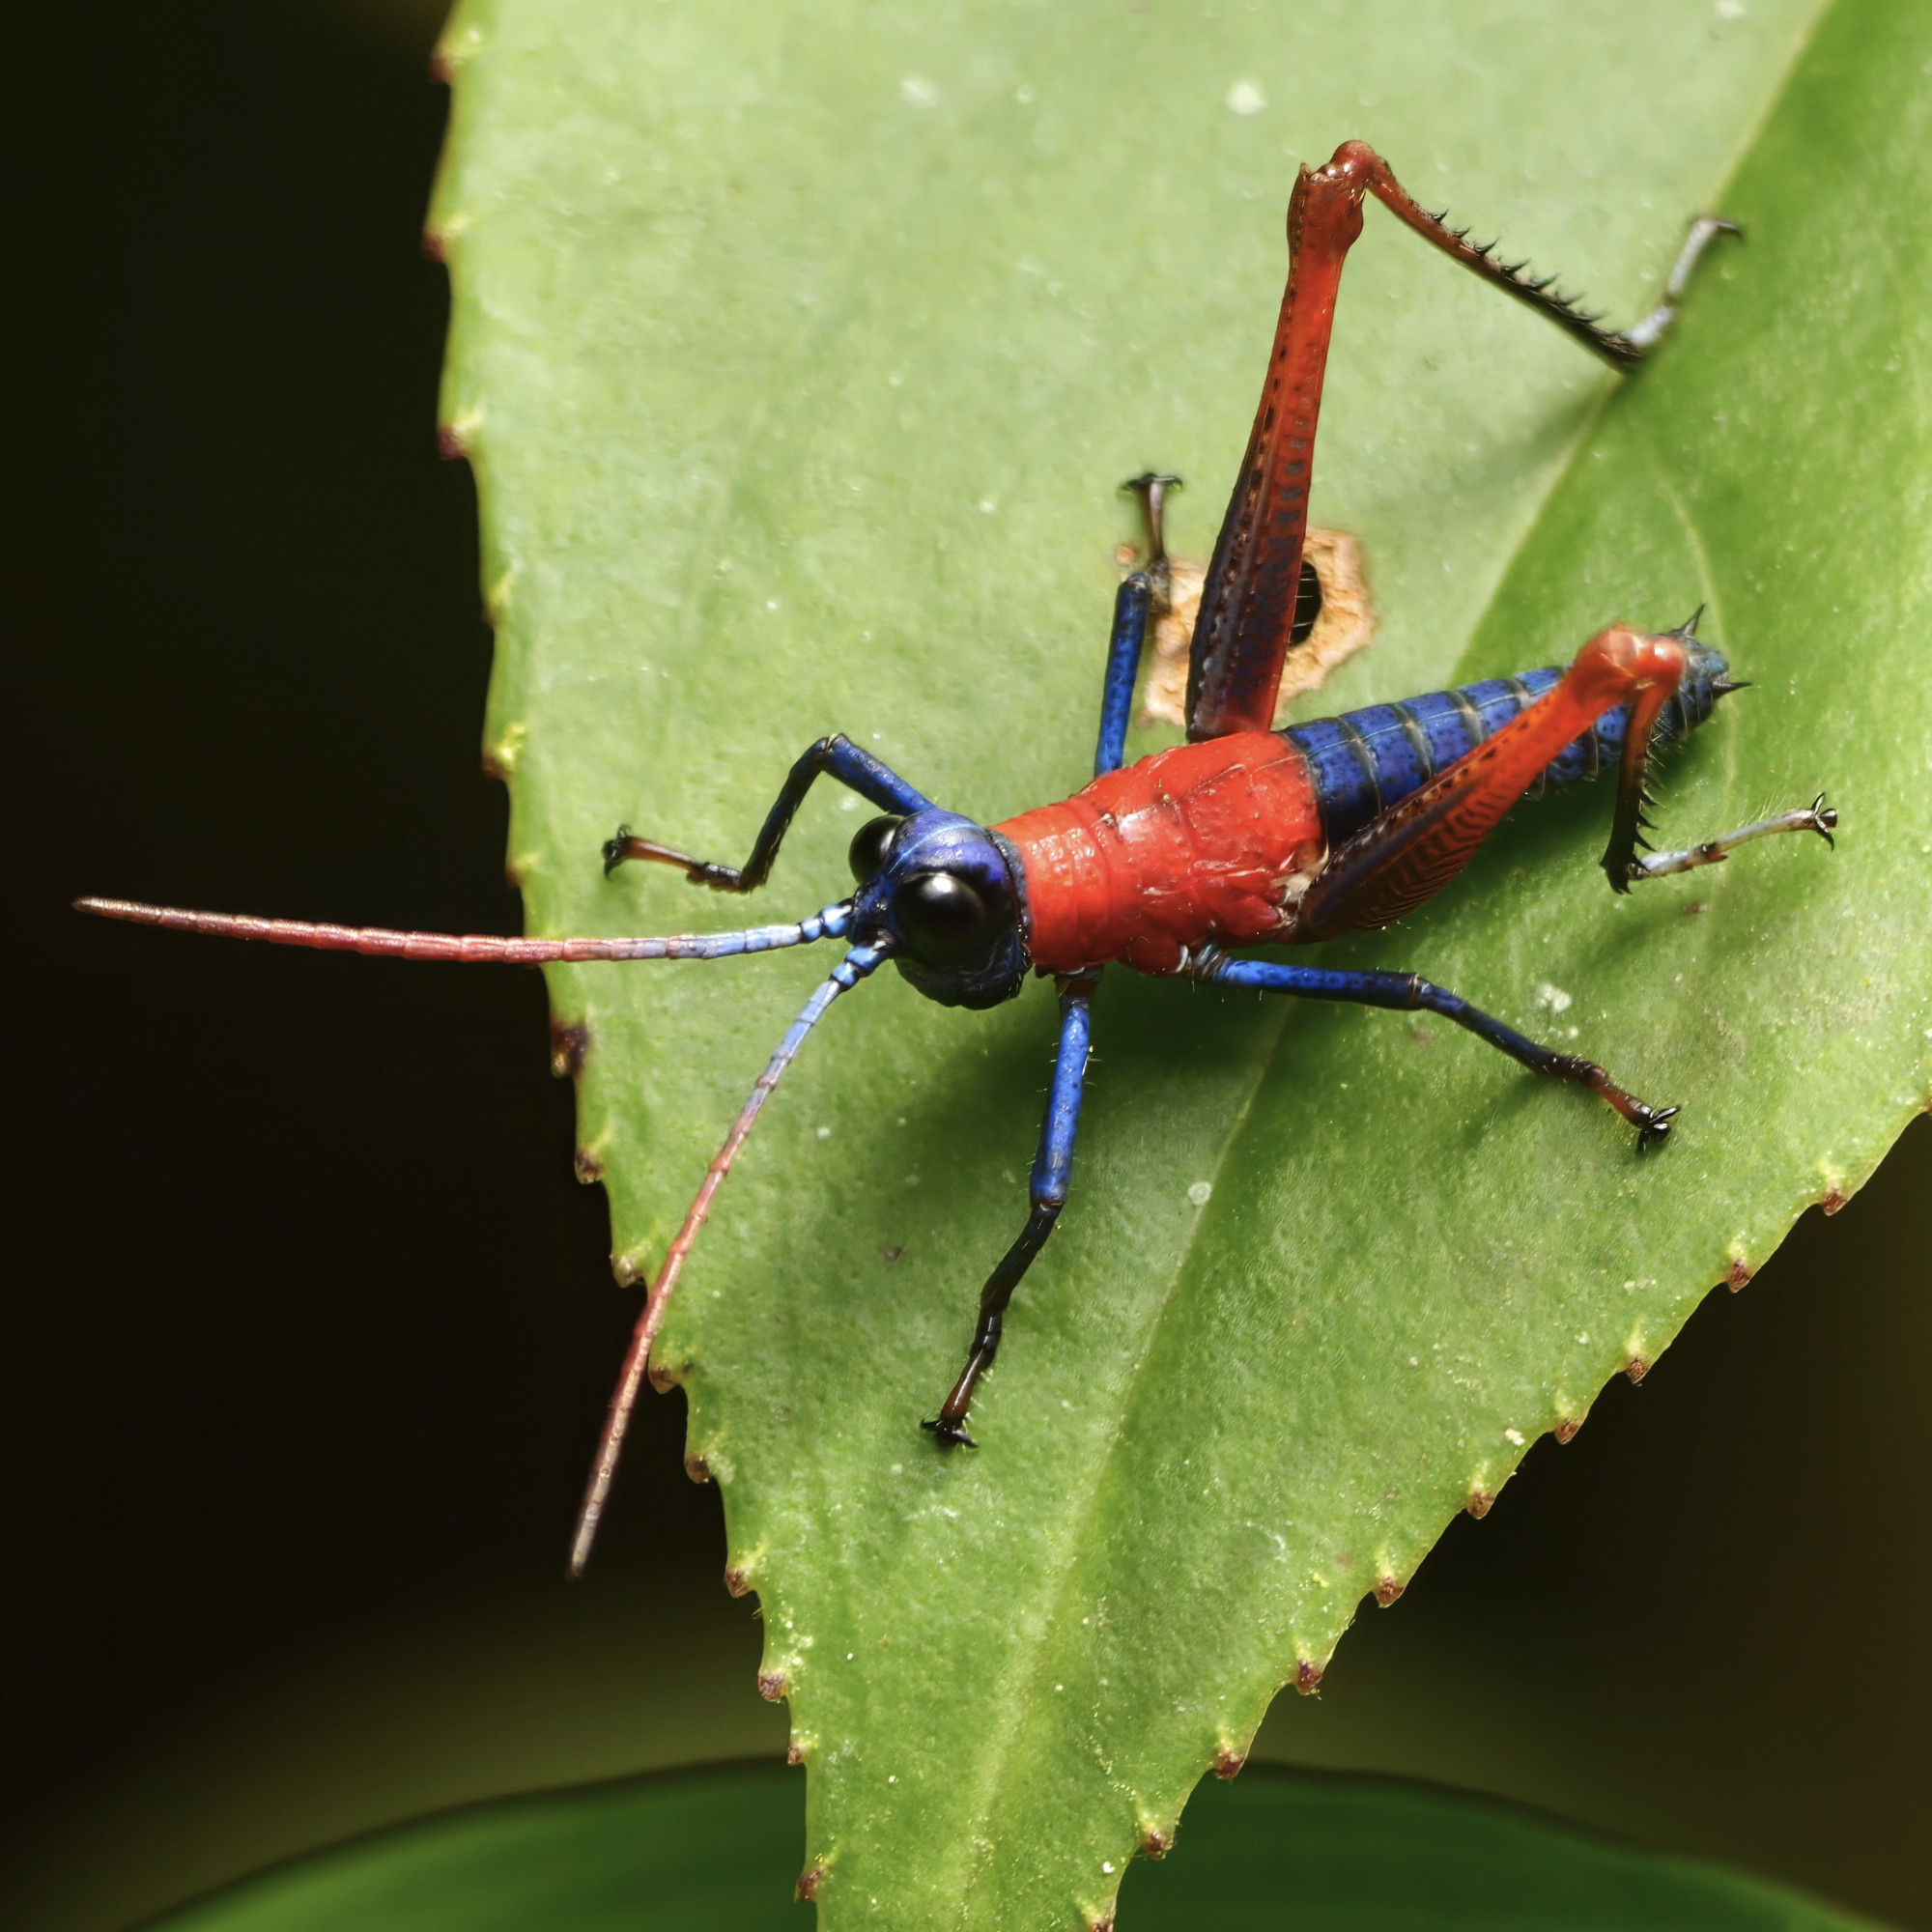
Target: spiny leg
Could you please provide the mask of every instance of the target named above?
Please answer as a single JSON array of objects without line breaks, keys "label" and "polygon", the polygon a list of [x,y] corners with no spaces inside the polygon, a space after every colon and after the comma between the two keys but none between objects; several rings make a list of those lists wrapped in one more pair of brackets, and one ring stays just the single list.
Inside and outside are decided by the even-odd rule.
[{"label": "spiny leg", "polygon": [[1779,833],[1813,831],[1833,847],[1839,817],[1834,809],[1827,807],[1822,792],[1810,808],[1793,810],[1763,818],[1737,830],[1692,847],[1667,852],[1653,852],[1632,860],[1627,876],[1629,884],[1657,878],[1725,861],[1733,848],[1756,838]]},{"label": "spiny leg", "polygon": [[1678,634],[1646,636],[1613,624],[1584,645],[1559,683],[1474,748],[1335,846],[1294,912],[1293,940],[1303,942],[1393,923],[1426,901],[1452,880],[1540,773],[1604,713],[1630,703],[1617,822],[1605,868],[1624,836],[1635,837],[1649,735],[1659,713],[1682,681],[1688,658]]},{"label": "spiny leg", "polygon": [[1415,975],[1371,971],[1337,971],[1230,957],[1210,951],[1189,962],[1188,975],[1204,982],[1402,1010],[1428,1009],[1463,1027],[1538,1073],[1591,1090],[1638,1129],[1639,1148],[1661,1144],[1667,1138],[1677,1107],[1653,1108],[1617,1085],[1601,1065],[1577,1056],[1557,1053],[1533,1041],[1456,995]]},{"label": "spiny leg", "polygon": [[1738,232],[1732,223],[1709,216],[1696,223],[1669,280],[1664,303],[1629,331],[1610,331],[1554,288],[1555,277],[1525,278],[1522,264],[1493,260],[1495,244],[1475,245],[1413,200],[1382,158],[1364,142],[1344,142],[1323,168],[1300,171],[1289,210],[1290,273],[1256,417],[1204,587],[1190,659],[1187,715],[1191,740],[1268,729],[1296,614],[1314,452],[1333,317],[1345,257],[1362,230],[1361,199],[1369,192],[1435,246],[1536,310],[1619,368],[1640,361],[1666,330],[1696,260],[1717,234]]},{"label": "spiny leg", "polygon": [[923,1423],[945,1445],[976,1446],[965,1427],[976,1385],[996,1357],[1006,1310],[1024,1273],[1052,1232],[1066,1198],[1091,1034],[1091,1001],[1100,976],[1098,971],[1059,980],[1061,1028],[1050,1097],[1030,1179],[1031,1211],[1025,1226],[983,1287],[976,1329],[964,1368],[937,1416]]},{"label": "spiny leg", "polygon": [[908,814],[928,809],[931,803],[876,758],[839,734],[819,739],[795,762],[757,837],[751,854],[742,868],[702,861],[681,851],[636,836],[626,824],[602,847],[606,877],[627,860],[654,861],[682,867],[689,882],[727,893],[751,893],[765,884],[787,828],[816,777],[825,772],[887,812]]},{"label": "spiny leg", "polygon": [[1410,196],[1382,158],[1363,143],[1345,143],[1334,158],[1339,162],[1347,150],[1359,159],[1364,186],[1397,217],[1451,258],[1537,311],[1618,368],[1632,367],[1657,346],[1676,319],[1678,307],[1702,254],[1719,235],[1743,236],[1739,225],[1721,216],[1701,216],[1694,220],[1666,282],[1663,301],[1640,321],[1622,331],[1600,328],[1600,315],[1581,310],[1577,298],[1561,294],[1555,275],[1526,276],[1527,258],[1507,264],[1496,255],[1497,242],[1477,245],[1467,242],[1468,229],[1448,227],[1445,211],[1432,214]]}]

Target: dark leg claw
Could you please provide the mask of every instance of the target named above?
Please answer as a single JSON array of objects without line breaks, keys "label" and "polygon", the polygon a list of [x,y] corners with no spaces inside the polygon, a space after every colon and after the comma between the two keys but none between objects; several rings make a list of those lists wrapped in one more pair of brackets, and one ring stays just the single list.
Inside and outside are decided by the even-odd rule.
[{"label": "dark leg claw", "polygon": [[610,877],[621,864],[631,860],[651,861],[674,866],[684,870],[688,881],[716,891],[737,893],[750,890],[739,868],[703,861],[669,847],[635,836],[628,825],[620,825],[612,838],[606,840],[602,848],[605,876]]},{"label": "dark leg claw", "polygon": [[1594,1092],[1638,1130],[1638,1151],[1666,1144],[1679,1107],[1653,1108],[1615,1085],[1602,1066],[1574,1055],[1548,1055],[1545,1060],[1519,1053],[1515,1056],[1546,1075],[1584,1087]]},{"label": "dark leg claw", "polygon": [[922,1427],[932,1434],[940,1445],[946,1447],[958,1446],[978,1448],[977,1441],[966,1433],[961,1423],[951,1421],[943,1416],[923,1420]]}]

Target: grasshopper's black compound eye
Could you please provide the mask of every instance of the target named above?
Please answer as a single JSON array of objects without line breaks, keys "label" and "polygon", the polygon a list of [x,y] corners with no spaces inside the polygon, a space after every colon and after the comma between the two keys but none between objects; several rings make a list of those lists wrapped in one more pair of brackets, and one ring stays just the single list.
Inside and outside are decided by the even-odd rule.
[{"label": "grasshopper's black compound eye", "polygon": [[886,815],[869,820],[857,831],[849,847],[848,860],[854,879],[861,884],[868,883],[884,867],[893,838],[903,821],[901,816]]},{"label": "grasshopper's black compound eye", "polygon": [[1013,922],[1011,906],[989,907],[973,885],[948,871],[919,873],[906,880],[893,895],[893,914],[919,958],[938,966],[963,961],[986,950]]}]

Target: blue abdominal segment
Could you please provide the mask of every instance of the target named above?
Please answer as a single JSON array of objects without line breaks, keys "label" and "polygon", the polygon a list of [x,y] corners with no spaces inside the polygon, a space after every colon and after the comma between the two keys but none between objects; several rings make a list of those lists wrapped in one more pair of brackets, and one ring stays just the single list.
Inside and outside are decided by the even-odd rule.
[{"label": "blue abdominal segment", "polygon": [[[1291,726],[1282,733],[1307,759],[1330,845],[1338,843],[1449,766],[1559,684],[1565,669],[1550,666],[1507,678],[1484,681]],[[1632,710],[1625,706],[1607,712],[1551,762],[1523,795],[1531,799],[1594,778],[1620,759]],[[1655,739],[1660,746],[1682,738],[1710,716],[1728,666],[1719,651],[1691,638],[1684,639],[1690,662],[1684,681],[1660,717]]]}]

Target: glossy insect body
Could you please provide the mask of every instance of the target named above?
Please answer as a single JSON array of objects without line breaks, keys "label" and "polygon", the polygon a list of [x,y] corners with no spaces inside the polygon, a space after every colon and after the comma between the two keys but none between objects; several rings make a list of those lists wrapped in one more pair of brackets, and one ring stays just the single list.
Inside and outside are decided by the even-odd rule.
[{"label": "glossy insect body", "polygon": [[1700,249],[1729,223],[1695,223],[1658,311],[1618,335],[1413,204],[1374,151],[1352,141],[1297,182],[1290,211],[1291,276],[1254,429],[1206,582],[1191,643],[1187,745],[1123,766],[1127,723],[1149,622],[1170,581],[1160,534],[1160,476],[1136,479],[1149,525],[1147,568],[1128,576],[1116,600],[1093,782],[1074,796],[987,828],[939,806],[843,736],[819,739],[795,763],[742,868],[701,860],[620,829],[604,850],[607,874],[629,860],[673,864],[712,890],[746,894],[765,884],[790,820],[821,773],[850,787],[881,811],[852,841],[853,895],[807,920],[730,932],[627,939],[519,939],[378,931],[83,899],[81,909],[119,919],[287,944],[422,958],[518,962],[721,958],[840,938],[851,947],[778,1046],[713,1162],[653,1283],[619,1380],[579,1521],[572,1569],[586,1559],[656,1334],[718,1187],[785,1068],[831,1004],[889,961],[925,997],[974,1010],[1017,994],[1031,969],[1057,979],[1061,1041],[1023,1228],[986,1281],[965,1367],[928,1429],[942,1444],[970,1444],[966,1420],[978,1381],[995,1356],[1013,1291],[1051,1232],[1066,1196],[1096,988],[1109,963],[1162,977],[1441,1014],[1536,1072],[1591,1090],[1638,1129],[1639,1145],[1664,1140],[1676,1108],[1654,1108],[1619,1088],[1600,1065],[1540,1045],[1415,974],[1329,969],[1236,955],[1256,944],[1297,945],[1397,921],[1445,886],[1519,800],[1617,768],[1617,798],[1604,867],[1614,890],[1715,862],[1760,835],[1835,827],[1823,800],[1679,852],[1639,854],[1653,749],[1701,723],[1732,684],[1724,659],[1685,626],[1651,635],[1615,623],[1585,643],[1572,664],[1270,730],[1283,664],[1310,623],[1313,587],[1302,555],[1316,421],[1342,263],[1371,194],[1434,244],[1546,315],[1619,367],[1634,362],[1662,335]]},{"label": "glossy insect body", "polygon": [[[994,828],[1018,855],[1033,964],[1041,972],[1076,973],[1115,960],[1149,975],[1178,974],[1201,948],[1305,942],[1333,935],[1339,924],[1314,930],[1294,914],[1335,850],[1561,685],[1563,669],[1548,668],[1265,733],[1242,733],[1179,747],[1097,778],[1070,800],[1026,812]],[[1672,638],[1686,664],[1653,734],[1660,749],[1708,718],[1719,696],[1733,688],[1724,659],[1687,629]],[[1588,781],[1620,762],[1633,707],[1627,703],[1604,712],[1543,766],[1524,797]],[[1539,722],[1547,735],[1564,728],[1555,713]]]}]

